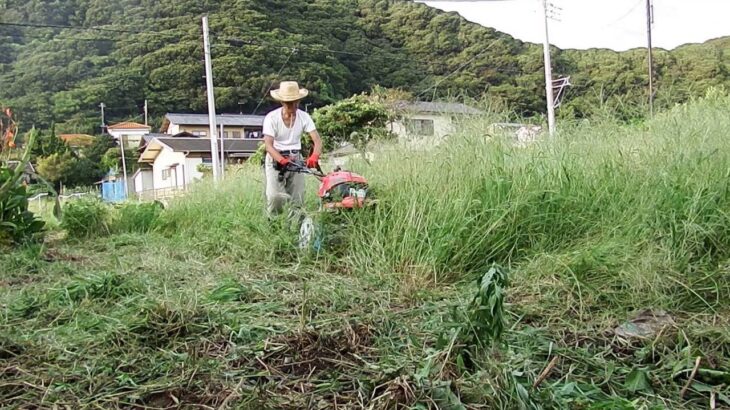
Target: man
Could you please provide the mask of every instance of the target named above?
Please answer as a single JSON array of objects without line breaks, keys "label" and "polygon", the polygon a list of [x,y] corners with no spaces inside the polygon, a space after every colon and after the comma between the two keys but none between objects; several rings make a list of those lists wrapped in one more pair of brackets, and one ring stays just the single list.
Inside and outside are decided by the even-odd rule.
[{"label": "man", "polygon": [[293,81],[283,81],[277,90],[271,91],[271,96],[283,106],[270,112],[266,116],[263,123],[263,133],[266,150],[265,166],[267,211],[270,216],[280,213],[285,203],[291,200],[295,206],[301,206],[304,198],[304,174],[285,171],[283,181],[279,180],[280,170],[286,170],[288,165],[293,161],[301,161],[301,138],[304,132],[309,134],[314,145],[311,155],[306,159],[306,166],[310,168],[317,168],[322,146],[321,139],[311,118],[306,112],[298,109],[300,100],[308,95],[308,90],[299,87],[298,83]]}]

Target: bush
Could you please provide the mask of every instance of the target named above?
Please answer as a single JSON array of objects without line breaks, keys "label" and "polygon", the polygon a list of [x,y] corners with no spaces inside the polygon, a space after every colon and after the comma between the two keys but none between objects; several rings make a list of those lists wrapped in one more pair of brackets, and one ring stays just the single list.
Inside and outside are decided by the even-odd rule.
[{"label": "bush", "polygon": [[34,215],[28,210],[28,194],[25,186],[20,183],[15,177],[15,173],[6,167],[0,166],[0,206],[0,246],[7,245],[25,243],[32,240],[37,239],[38,235],[43,229],[45,225],[43,221],[36,219]]},{"label": "bush", "polygon": [[266,148],[265,144],[262,143],[257,149],[257,151],[249,158],[247,162],[254,165],[260,166],[264,164],[266,153]]},{"label": "bush", "polygon": [[109,207],[96,198],[82,198],[77,200],[74,200],[65,205],[61,223],[61,227],[66,230],[69,238],[80,239],[106,235],[110,233],[109,225],[110,223],[110,212]]},{"label": "bush", "polygon": [[146,233],[152,230],[156,225],[162,210],[161,204],[157,202],[151,203],[134,203],[124,204],[119,207],[119,213],[116,219],[112,230],[116,233]]},{"label": "bush", "polygon": [[[14,120],[12,111],[8,108],[0,110],[0,246],[24,243],[37,238],[42,230],[45,224],[36,218],[28,209],[28,200],[29,194],[26,187],[23,175],[30,158],[30,154],[37,136],[35,129],[30,132],[24,153],[20,156],[16,151],[15,138],[19,129]],[[15,166],[6,165],[5,161],[16,157]]]}]

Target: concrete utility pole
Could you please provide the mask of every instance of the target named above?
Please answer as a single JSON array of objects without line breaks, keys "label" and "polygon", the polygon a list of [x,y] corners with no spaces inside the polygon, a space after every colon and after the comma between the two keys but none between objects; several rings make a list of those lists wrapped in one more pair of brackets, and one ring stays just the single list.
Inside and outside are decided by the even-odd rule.
[{"label": "concrete utility pole", "polygon": [[120,135],[121,162],[122,160],[123,179],[124,199],[127,199],[128,195],[127,172],[125,156],[124,135]]},{"label": "concrete utility pole", "polygon": [[652,0],[646,0],[647,29],[648,47],[648,59],[649,81],[649,102],[650,116],[654,117],[653,116],[654,110],[653,106],[654,94],[654,81],[653,62],[652,31],[652,26],[654,21],[653,14],[653,7]]},{"label": "concrete utility pole", "polygon": [[148,125],[148,100],[145,99],[144,104],[144,117],[145,125]]},{"label": "concrete utility pole", "polygon": [[102,136],[104,134],[106,130],[105,119],[105,105],[103,102],[100,104],[101,112],[101,132]]},{"label": "concrete utility pole", "polygon": [[548,11],[548,4],[547,0],[542,0],[545,35],[544,40],[544,56],[545,80],[548,121],[548,126],[550,135],[553,136],[555,132],[555,113],[552,75],[551,56],[549,38]]},{"label": "concrete utility pole", "polygon": [[224,154],[225,150],[224,131],[224,124],[220,124],[220,154],[221,174],[221,178],[224,178],[225,174],[225,158]]},{"label": "concrete utility pole", "polygon": [[[555,115],[555,104],[553,87],[551,61],[548,22],[548,7],[549,3],[548,0],[540,0],[542,4],[545,30],[544,45],[545,84],[546,90],[546,101],[548,120],[548,126],[551,137],[554,133],[556,128]],[[510,1],[508,0],[434,0],[434,1],[454,3],[468,3],[494,1]],[[414,0],[420,4],[427,0]]]},{"label": "concrete utility pole", "polygon": [[221,178],[221,168],[219,163],[217,137],[216,116],[213,81],[212,66],[210,48],[209,36],[208,17],[203,15],[202,19],[204,43],[205,64],[206,76],[206,85],[208,102],[209,120],[209,136],[210,140],[213,175],[214,182],[218,183]]}]

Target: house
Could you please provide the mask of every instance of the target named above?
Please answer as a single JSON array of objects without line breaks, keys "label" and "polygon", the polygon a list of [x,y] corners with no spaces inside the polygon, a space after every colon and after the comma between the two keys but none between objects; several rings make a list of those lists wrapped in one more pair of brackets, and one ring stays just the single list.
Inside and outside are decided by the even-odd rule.
[{"label": "house", "polygon": [[118,142],[126,148],[133,148],[138,147],[143,135],[150,133],[151,127],[146,125],[133,122],[122,122],[120,123],[114,124],[107,127],[107,132]]},{"label": "house", "polygon": [[[138,196],[149,196],[156,197],[160,192],[184,190],[193,182],[202,178],[201,166],[212,166],[212,159],[209,138],[181,136],[189,133],[179,133],[175,136],[167,135],[163,137],[156,136],[143,146],[139,159],[140,167],[133,176],[135,189]],[[229,163],[241,162],[246,160],[255,153],[262,141],[253,139],[223,139],[223,145],[224,159]]]},{"label": "house", "polygon": [[490,126],[490,133],[494,135],[505,135],[515,140],[515,144],[519,146],[524,146],[537,140],[543,134],[543,129],[541,126],[519,123],[495,123]]},{"label": "house", "polygon": [[[224,138],[239,139],[259,139],[263,138],[262,132],[264,115],[227,114],[216,115],[216,124],[219,129],[222,129]],[[196,136],[207,137],[209,132],[209,116],[206,114],[186,114],[168,113],[165,117],[160,132],[167,134],[174,135],[183,132],[188,132]]]},{"label": "house", "polygon": [[393,106],[399,118],[389,124],[390,130],[398,136],[400,140],[416,140],[429,137],[440,139],[454,132],[459,118],[466,116],[479,115],[483,112],[467,105],[458,103],[436,102],[398,102]]},{"label": "house", "polygon": [[85,134],[59,134],[58,137],[66,143],[70,147],[72,151],[78,154],[82,149],[87,147],[93,144],[95,137],[91,135]]},{"label": "house", "polygon": [[[21,176],[21,180],[25,185],[29,184],[33,181],[36,171],[33,165],[29,162],[27,162]],[[11,170],[14,171],[21,165],[21,161],[15,160],[10,160],[6,162],[6,166]]]}]

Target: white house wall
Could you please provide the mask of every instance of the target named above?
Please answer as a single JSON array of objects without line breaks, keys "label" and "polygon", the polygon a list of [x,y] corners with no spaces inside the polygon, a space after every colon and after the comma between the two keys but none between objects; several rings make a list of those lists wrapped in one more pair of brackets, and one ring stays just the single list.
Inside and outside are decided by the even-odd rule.
[{"label": "white house wall", "polygon": [[[434,137],[441,138],[452,133],[453,132],[453,128],[450,117],[437,115],[423,114],[414,114],[408,116],[409,119],[414,120],[432,120],[434,127]],[[405,125],[402,121],[396,121],[391,124],[391,130],[400,138],[404,138],[409,139],[417,136],[408,135],[407,129]]]},{"label": "white house wall", "polygon": [[203,176],[203,174],[197,170],[199,164],[202,164],[202,158],[186,158],[185,165],[186,163],[186,184],[188,184],[195,180],[201,179]]},{"label": "white house wall", "polygon": [[144,129],[135,130],[127,129],[122,129],[116,130],[110,129],[109,133],[113,138],[119,142],[122,137],[123,137],[125,145],[127,148],[139,146],[142,136],[147,134],[151,131]]},{"label": "white house wall", "polygon": [[[178,152],[174,152],[169,149],[165,148],[157,156],[153,164],[153,183],[154,189],[174,188],[175,187],[183,188],[186,182],[183,175],[188,172],[186,164],[186,159],[184,153]],[[163,180],[163,170],[168,169],[174,164],[179,164],[176,172],[171,169],[169,178]]]},{"label": "white house wall", "polygon": [[167,134],[174,135],[178,134],[180,131],[180,125],[171,123],[168,127],[167,132]]},{"label": "white house wall", "polygon": [[152,170],[145,169],[140,171],[136,173],[134,180],[135,192],[139,194],[141,192],[153,189],[154,178]]}]

